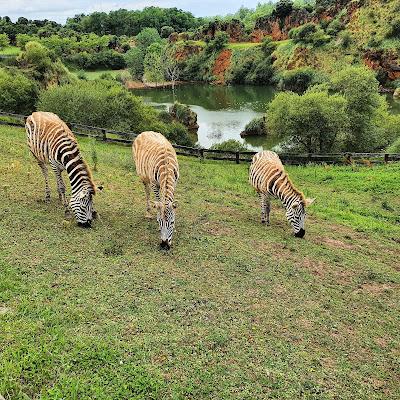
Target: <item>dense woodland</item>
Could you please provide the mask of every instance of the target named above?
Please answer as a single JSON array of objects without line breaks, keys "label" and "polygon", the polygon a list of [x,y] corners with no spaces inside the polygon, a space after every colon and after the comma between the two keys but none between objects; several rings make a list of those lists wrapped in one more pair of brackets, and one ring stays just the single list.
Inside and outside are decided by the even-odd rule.
[{"label": "dense woodland", "polygon": [[[3,111],[27,113],[39,108],[55,112],[66,120],[103,126],[123,130],[157,129],[179,144],[194,145],[183,121],[149,107],[126,88],[137,82],[161,84],[169,81],[174,86],[177,81],[201,81],[213,84],[237,84],[274,85],[281,91],[268,106],[265,119],[249,121],[248,132],[281,137],[283,150],[325,153],[340,151],[400,151],[400,117],[391,114],[382,91],[400,93],[400,25],[398,1],[346,0],[337,1],[319,0],[315,2],[282,0],[276,3],[263,3],[252,9],[242,7],[233,15],[197,19],[191,13],[173,8],[148,7],[141,10],[120,10],[77,15],[60,24],[46,20],[31,20],[21,17],[12,22],[8,16],[0,17],[0,107]],[[105,71],[94,81],[88,80],[88,74],[100,69]]]}]

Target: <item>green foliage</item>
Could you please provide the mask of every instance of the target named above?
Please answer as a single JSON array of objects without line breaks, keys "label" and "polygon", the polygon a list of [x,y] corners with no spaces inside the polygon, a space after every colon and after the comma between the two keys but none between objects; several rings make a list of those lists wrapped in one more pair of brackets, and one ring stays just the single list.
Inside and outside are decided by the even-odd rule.
[{"label": "green foliage", "polygon": [[208,42],[205,51],[208,55],[209,54],[220,52],[222,50],[226,47],[229,41],[229,35],[225,32],[219,31],[221,32],[217,32],[214,38]]},{"label": "green foliage", "polygon": [[155,43],[160,43],[162,40],[158,32],[155,28],[144,28],[135,38],[135,42],[138,47],[143,51],[146,52],[148,47],[152,44]]},{"label": "green foliage", "polygon": [[0,49],[4,49],[3,48],[8,46],[10,42],[8,35],[5,33],[0,33]]},{"label": "green foliage", "polygon": [[349,118],[349,130],[345,144],[345,149],[349,151],[360,151],[373,150],[380,145],[379,131],[378,127],[380,123],[377,113],[383,103],[378,91],[379,84],[375,77],[374,73],[364,67],[347,67],[333,75],[332,80],[332,89],[336,92],[341,94],[347,100],[347,114]]},{"label": "green foliage", "polygon": [[121,86],[110,81],[80,81],[76,83],[51,88],[40,93],[38,109],[53,112],[60,116],[63,120],[96,126],[125,131],[134,131],[138,132],[148,130],[156,125],[157,118],[156,111],[150,107],[143,104],[142,100],[131,93]]},{"label": "green foliage", "polygon": [[289,33],[289,38],[293,39],[294,43],[299,43],[303,45],[311,45],[316,47],[321,46],[326,43],[330,41],[330,36],[326,35],[322,29],[317,25],[311,22],[303,25],[297,28],[292,28]]},{"label": "green foliage", "polygon": [[[243,132],[245,136],[252,135],[263,136],[267,135],[266,117],[260,117],[252,120],[245,126],[244,132]],[[240,135],[243,136],[243,134]]]},{"label": "green foliage", "polygon": [[78,67],[79,68],[91,70],[102,68],[115,70],[124,68],[126,66],[125,61],[123,54],[119,53],[114,50],[108,49],[92,54],[87,52],[83,52],[70,55],[64,58],[66,61]]},{"label": "green foliage", "polygon": [[400,19],[399,17],[395,17],[390,23],[390,27],[386,35],[389,38],[399,38],[400,40]]},{"label": "green foliage", "polygon": [[276,5],[276,7],[274,13],[277,17],[282,19],[289,15],[292,12],[293,8],[293,1],[291,0],[279,0]]},{"label": "green foliage", "polygon": [[145,81],[150,82],[161,82],[165,80],[163,58],[162,60],[163,55],[164,47],[161,43],[154,42],[147,48],[146,55],[144,59],[144,72],[143,77]]},{"label": "green foliage", "polygon": [[294,92],[301,94],[305,92],[310,86],[324,82],[324,77],[321,73],[314,69],[309,67],[304,67],[296,69],[285,71],[281,76],[279,84],[282,90],[286,90]]},{"label": "green foliage", "polygon": [[88,79],[85,71],[83,70],[79,70],[77,73],[77,75],[78,79],[82,80],[86,80]]},{"label": "green foliage", "polygon": [[346,101],[341,95],[330,95],[324,91],[313,91],[300,95],[290,92],[279,93],[269,105],[267,113],[267,124],[268,128],[272,134],[285,140],[283,147],[294,152],[324,153],[328,153],[341,150],[340,144],[347,131],[348,120],[348,116],[346,112]]},{"label": "green foliage", "polygon": [[30,113],[34,110],[38,95],[38,87],[36,83],[17,71],[11,70],[0,69],[0,110],[6,112],[25,114],[26,115]]},{"label": "green foliage", "polygon": [[169,114],[174,118],[185,126],[190,129],[198,129],[197,120],[197,114],[193,111],[186,105],[180,103],[176,101],[169,109]]},{"label": "green foliage", "polygon": [[194,142],[189,135],[188,131],[185,126],[178,122],[173,122],[168,124],[167,124],[163,131],[164,136],[173,143],[174,143],[186,146],[193,146]]},{"label": "green foliage", "polygon": [[133,78],[137,80],[141,80],[143,76],[144,70],[144,52],[141,48],[137,47],[135,47],[131,49],[125,54],[125,61],[130,73]]},{"label": "green foliage", "polygon": [[217,150],[232,151],[247,151],[249,150],[247,146],[243,143],[237,140],[233,139],[229,139],[229,140],[219,143],[215,144],[211,146],[211,149]]},{"label": "green foliage", "polygon": [[161,26],[160,34],[162,38],[167,38],[175,31],[173,27],[169,26],[163,26],[162,28]]},{"label": "green foliage", "polygon": [[272,48],[269,43],[262,47],[249,48],[244,51],[237,51],[233,53],[230,69],[227,71],[226,78],[228,83],[266,84],[270,84],[273,77],[274,71],[272,66],[273,60],[271,56],[265,54],[266,49],[271,50]]}]

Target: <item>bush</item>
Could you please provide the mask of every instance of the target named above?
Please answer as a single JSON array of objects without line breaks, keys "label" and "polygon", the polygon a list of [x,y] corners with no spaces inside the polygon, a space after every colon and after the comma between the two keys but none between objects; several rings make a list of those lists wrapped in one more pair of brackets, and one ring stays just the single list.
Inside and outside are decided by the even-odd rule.
[{"label": "bush", "polygon": [[317,153],[328,153],[334,151],[340,151],[342,140],[347,131],[347,125],[348,117],[346,111],[346,100],[340,95],[330,95],[325,91],[313,91],[300,95],[290,92],[279,93],[270,104],[267,113],[267,126],[272,135],[285,140],[282,147],[291,151]]},{"label": "bush", "polygon": [[391,38],[400,38],[400,19],[399,17],[395,17],[390,24],[390,26],[389,30],[386,35],[386,37]]},{"label": "bush", "polygon": [[326,35],[322,29],[317,25],[311,22],[303,25],[297,28],[292,28],[289,32],[289,38],[293,39],[294,43],[299,43],[305,45],[309,44],[316,47],[321,46],[326,43],[330,40],[330,36]]},{"label": "bush", "polygon": [[262,49],[258,48],[251,48],[244,51],[238,51],[233,54],[230,68],[225,76],[228,83],[236,83],[259,84],[263,85],[270,84],[274,74],[274,70],[272,64],[273,61],[271,56],[266,56]]},{"label": "bush", "polygon": [[9,39],[8,35],[5,33],[1,33],[0,36],[0,49],[1,49],[8,46],[10,42]]},{"label": "bush", "polygon": [[71,55],[65,58],[68,62],[80,68],[90,70],[102,68],[107,69],[121,69],[126,66],[125,62],[124,55],[115,51],[116,50],[107,49],[97,53],[93,53],[83,52]]},{"label": "bush", "polygon": [[259,117],[261,118],[256,118],[251,121],[246,125],[244,130],[241,134],[242,137],[247,136],[254,136],[252,135],[262,136],[267,135],[266,118],[264,117]]},{"label": "bush", "polygon": [[83,80],[88,80],[86,73],[84,70],[79,70],[77,73],[77,75],[78,79]]},{"label": "bush", "polygon": [[299,69],[285,71],[282,75],[280,81],[280,85],[281,89],[291,91],[300,94],[304,93],[310,86],[321,83],[324,81],[322,74],[312,68],[308,67],[298,68]]},{"label": "bush", "polygon": [[289,15],[292,12],[293,8],[293,2],[290,0],[279,0],[276,6],[274,13],[277,17],[282,19]]},{"label": "bush", "polygon": [[229,139],[229,140],[216,144],[213,145],[209,148],[215,150],[234,151],[247,151],[249,150],[247,146],[241,142],[237,140],[233,139]]},{"label": "bush", "polygon": [[74,122],[113,129],[124,131],[132,131],[139,132],[150,128],[157,123],[157,115],[155,110],[149,106],[144,105],[141,99],[135,96],[118,84],[106,81],[79,81],[78,83],[51,88],[40,93],[39,100],[38,109],[53,112],[60,116],[63,120]]},{"label": "bush", "polygon": [[180,124],[176,123],[166,124],[159,120],[157,111],[153,108],[144,104],[142,100],[114,81],[98,80],[96,81],[79,81],[75,83],[51,88],[41,92],[39,98],[38,109],[53,112],[60,116],[63,120],[112,129],[139,133],[143,131],[152,130],[160,132],[173,141],[179,144],[188,145],[193,145],[186,129]]},{"label": "bush", "polygon": [[206,46],[205,51],[207,54],[219,52],[225,48],[229,41],[229,35],[225,32],[220,31],[215,34],[215,35],[214,39],[209,41]]},{"label": "bush", "polygon": [[197,114],[193,111],[186,105],[182,104],[178,102],[174,102],[174,104],[170,107],[169,112],[170,115],[189,129],[198,129],[197,120]]},{"label": "bush", "polygon": [[4,69],[0,69],[0,109],[5,112],[25,114],[25,115],[29,114],[34,110],[38,95],[38,87],[36,83],[17,71],[8,71]]}]

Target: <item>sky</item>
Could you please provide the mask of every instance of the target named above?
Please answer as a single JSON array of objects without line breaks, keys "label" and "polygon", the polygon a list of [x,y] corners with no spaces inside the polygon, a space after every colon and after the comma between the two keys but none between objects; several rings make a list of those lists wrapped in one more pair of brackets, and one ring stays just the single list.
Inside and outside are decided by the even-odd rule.
[{"label": "sky", "polygon": [[255,7],[259,0],[157,0],[138,0],[134,1],[124,0],[93,1],[85,0],[0,0],[0,16],[9,16],[14,22],[18,17],[23,16],[29,19],[48,19],[63,23],[70,17],[80,13],[90,13],[94,11],[102,11],[106,12],[120,8],[131,9],[141,9],[147,6],[172,7],[176,7],[191,12],[196,16],[207,16],[222,15],[233,13],[239,9],[241,5],[251,8]]}]

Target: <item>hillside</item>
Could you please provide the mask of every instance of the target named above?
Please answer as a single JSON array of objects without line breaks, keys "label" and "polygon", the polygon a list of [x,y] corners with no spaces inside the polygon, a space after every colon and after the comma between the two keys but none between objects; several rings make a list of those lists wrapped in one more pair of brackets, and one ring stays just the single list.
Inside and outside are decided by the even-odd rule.
[{"label": "hillside", "polygon": [[299,399],[371,399],[394,398],[398,395],[399,303],[400,278],[398,268],[400,227],[399,223],[400,191],[398,183],[400,164],[377,167],[289,167],[289,172],[296,185],[318,201],[309,211],[304,240],[292,236],[279,203],[273,202],[270,228],[259,224],[258,199],[247,183],[248,165],[206,161],[180,157],[181,180],[177,190],[178,209],[176,233],[172,249],[169,253],[159,252],[156,222],[144,219],[144,191],[134,172],[129,148],[79,139],[85,158],[91,166],[94,153],[98,159],[98,171],[94,173],[95,180],[104,184],[104,193],[96,198],[96,207],[101,217],[92,230],[84,230],[65,220],[53,189],[51,205],[42,203],[43,189],[41,173],[26,147],[23,129],[1,127],[0,132],[1,171],[0,202],[0,393],[7,399],[39,398],[44,399],[161,399]]}]

